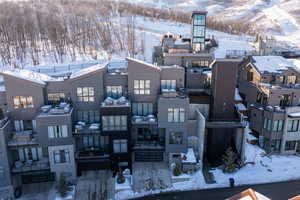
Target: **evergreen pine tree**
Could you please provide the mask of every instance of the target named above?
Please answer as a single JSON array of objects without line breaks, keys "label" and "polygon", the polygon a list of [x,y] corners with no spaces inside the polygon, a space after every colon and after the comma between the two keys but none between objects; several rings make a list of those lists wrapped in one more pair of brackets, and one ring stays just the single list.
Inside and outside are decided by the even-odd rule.
[{"label": "evergreen pine tree", "polygon": [[179,176],[181,174],[181,170],[179,162],[178,164],[177,162],[173,170],[173,175],[175,176]]},{"label": "evergreen pine tree", "polygon": [[223,161],[224,167],[223,171],[226,173],[233,173],[236,169],[237,168],[238,168],[237,160],[237,156],[235,152],[233,151],[231,147],[229,147],[226,151],[224,156],[223,154]]}]

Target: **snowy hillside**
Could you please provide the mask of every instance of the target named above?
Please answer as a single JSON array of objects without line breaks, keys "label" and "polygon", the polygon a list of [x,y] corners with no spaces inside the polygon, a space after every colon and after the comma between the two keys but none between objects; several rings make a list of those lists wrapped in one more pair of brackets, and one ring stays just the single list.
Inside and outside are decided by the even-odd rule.
[{"label": "snowy hillside", "polygon": [[147,6],[162,8],[176,8],[182,10],[207,10],[209,15],[217,17],[220,19],[237,20],[241,20],[253,23],[259,29],[276,36],[279,40],[288,41],[300,47],[300,0],[125,0],[134,3],[142,3]]}]

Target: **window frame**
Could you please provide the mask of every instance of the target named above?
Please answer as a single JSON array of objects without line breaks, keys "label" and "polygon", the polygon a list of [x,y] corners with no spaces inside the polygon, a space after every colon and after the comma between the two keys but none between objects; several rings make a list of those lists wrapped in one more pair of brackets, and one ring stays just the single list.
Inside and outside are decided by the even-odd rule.
[{"label": "window frame", "polygon": [[77,87],[76,91],[77,99],[78,102],[90,103],[95,102],[95,88],[93,87]]},{"label": "window frame", "polygon": [[31,96],[14,96],[13,99],[13,105],[14,109],[23,109],[34,108],[33,99],[33,97]]},{"label": "window frame", "polygon": [[137,95],[150,95],[151,93],[151,81],[149,80],[134,80],[134,86],[133,84],[134,88],[133,87],[134,91],[134,94]]},{"label": "window frame", "polygon": [[127,131],[128,127],[127,129],[128,124],[127,120],[127,115],[105,115],[107,116],[102,116],[102,130],[105,131]]},{"label": "window frame", "polygon": [[127,153],[128,151],[128,143],[127,139],[115,139],[117,140],[113,140],[113,153],[118,154],[123,153]]}]

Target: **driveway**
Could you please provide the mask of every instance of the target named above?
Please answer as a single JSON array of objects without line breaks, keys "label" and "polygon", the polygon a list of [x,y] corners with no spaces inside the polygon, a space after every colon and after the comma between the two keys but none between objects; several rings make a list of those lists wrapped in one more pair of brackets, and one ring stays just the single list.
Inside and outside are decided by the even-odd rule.
[{"label": "driveway", "polygon": [[133,188],[135,192],[140,192],[158,189],[163,189],[171,186],[171,175],[167,163],[161,162],[135,162],[133,165],[133,171],[132,169],[133,177]]},{"label": "driveway", "polygon": [[112,177],[112,173],[108,170],[103,170],[99,171],[89,171],[83,172],[82,176],[78,177],[76,191],[75,199],[78,200],[101,200],[114,199],[114,180]]},{"label": "driveway", "polygon": [[46,182],[44,183],[26,184],[22,185],[22,196],[18,199],[21,200],[42,200],[40,199],[47,200],[51,200],[55,199],[55,183],[53,182]]}]

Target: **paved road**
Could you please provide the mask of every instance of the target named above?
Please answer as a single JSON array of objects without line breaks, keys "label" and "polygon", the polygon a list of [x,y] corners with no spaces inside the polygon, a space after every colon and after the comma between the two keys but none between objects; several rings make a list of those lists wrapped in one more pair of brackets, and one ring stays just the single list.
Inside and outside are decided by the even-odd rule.
[{"label": "paved road", "polygon": [[232,188],[213,189],[205,190],[189,191],[183,192],[169,193],[141,198],[137,200],[223,200],[236,194],[250,187],[255,190],[274,200],[286,200],[290,198],[300,194],[300,179],[299,181],[295,181],[275,183],[257,185],[237,187],[232,189]]}]

